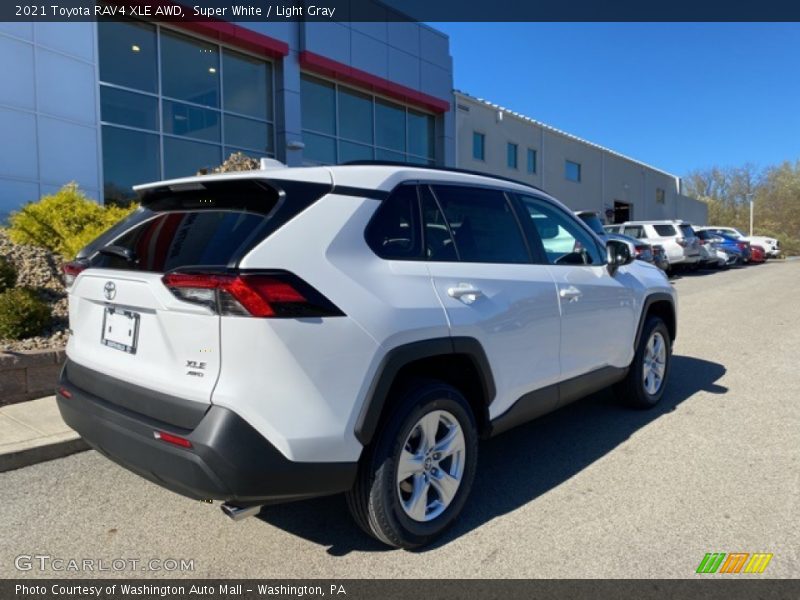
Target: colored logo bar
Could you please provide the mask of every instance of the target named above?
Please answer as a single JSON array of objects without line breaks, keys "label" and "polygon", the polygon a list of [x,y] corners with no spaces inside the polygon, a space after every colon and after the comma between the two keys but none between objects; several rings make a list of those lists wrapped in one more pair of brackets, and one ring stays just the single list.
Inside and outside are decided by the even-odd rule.
[{"label": "colored logo bar", "polygon": [[706,553],[696,570],[696,573],[703,574],[711,574],[715,573],[726,574],[753,573],[763,573],[773,557],[773,553]]}]

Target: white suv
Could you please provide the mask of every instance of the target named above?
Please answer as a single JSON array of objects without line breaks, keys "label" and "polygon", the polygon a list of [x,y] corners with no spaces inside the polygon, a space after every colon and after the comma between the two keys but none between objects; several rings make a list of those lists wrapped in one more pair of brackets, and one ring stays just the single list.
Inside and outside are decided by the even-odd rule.
[{"label": "white suv", "polygon": [[636,407],[653,407],[664,392],[676,330],[676,294],[660,270],[631,258],[626,243],[601,241],[563,205],[537,189],[494,178],[450,170],[379,164],[266,170],[189,178],[137,187],[142,208],[94,242],[67,268],[72,333],[57,394],[62,417],[98,451],[151,481],[191,498],[226,501],[222,508],[234,519],[254,513],[266,503],[345,492],[355,519],[368,532],[388,544],[408,548],[426,544],[454,521],[467,500],[477,465],[478,442],[612,384]]},{"label": "white suv", "polygon": [[664,247],[671,268],[698,265],[702,258],[700,246],[700,241],[695,234],[690,223],[680,220],[661,220],[659,221],[630,221],[617,225],[606,227],[608,231],[646,240],[652,244],[658,244]]}]

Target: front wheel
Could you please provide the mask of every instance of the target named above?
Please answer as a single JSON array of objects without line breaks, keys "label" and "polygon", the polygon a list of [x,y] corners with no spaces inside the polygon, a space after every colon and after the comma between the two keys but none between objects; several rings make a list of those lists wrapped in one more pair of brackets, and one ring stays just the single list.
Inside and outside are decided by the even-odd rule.
[{"label": "front wheel", "polygon": [[649,316],[645,322],[641,337],[628,373],[625,379],[615,386],[616,394],[629,405],[636,408],[651,408],[657,404],[663,395],[669,373],[672,353],[671,340],[667,326],[661,318],[654,316]]},{"label": "front wheel", "polygon": [[368,533],[388,545],[409,549],[427,544],[449,527],[462,510],[471,489],[477,462],[478,435],[474,416],[468,402],[458,390],[442,382],[418,381],[396,396],[395,408],[385,423],[373,445],[365,450],[355,485],[347,494],[348,506],[357,523]]}]

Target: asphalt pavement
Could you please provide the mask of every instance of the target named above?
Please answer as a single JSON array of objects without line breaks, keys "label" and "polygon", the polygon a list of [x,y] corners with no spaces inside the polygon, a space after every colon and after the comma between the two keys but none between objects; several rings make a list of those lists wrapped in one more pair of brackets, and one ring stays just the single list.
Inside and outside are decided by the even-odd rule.
[{"label": "asphalt pavement", "polygon": [[[435,546],[413,552],[387,549],[364,534],[352,523],[342,496],[264,508],[260,516],[233,523],[215,506],[187,500],[137,477],[92,451],[0,474],[0,577],[154,577],[355,578],[368,577],[611,578],[692,577],[706,552],[767,552],[775,555],[762,575],[705,575],[701,577],[800,577],[800,377],[797,358],[800,353],[800,260],[718,272],[686,275],[673,281],[679,293],[679,325],[669,386],[663,401],[654,411],[632,411],[619,406],[609,392],[600,393],[483,444],[473,493],[457,525]],[[71,561],[92,560],[96,572],[70,571]],[[193,570],[171,571],[169,559],[192,561]],[[127,560],[124,570],[114,571],[113,559]]]}]

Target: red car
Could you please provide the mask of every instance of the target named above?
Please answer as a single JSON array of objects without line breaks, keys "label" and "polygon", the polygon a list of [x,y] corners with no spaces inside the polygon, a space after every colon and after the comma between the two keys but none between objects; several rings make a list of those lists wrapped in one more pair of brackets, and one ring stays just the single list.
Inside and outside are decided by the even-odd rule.
[{"label": "red car", "polygon": [[750,248],[751,250],[750,263],[761,263],[765,262],[766,258],[766,253],[764,248],[760,246],[751,244]]}]

